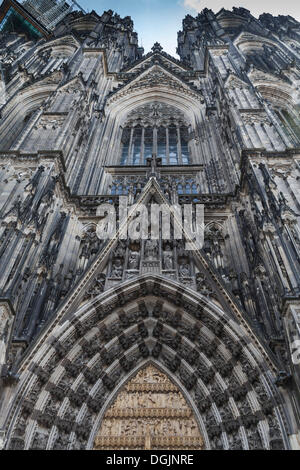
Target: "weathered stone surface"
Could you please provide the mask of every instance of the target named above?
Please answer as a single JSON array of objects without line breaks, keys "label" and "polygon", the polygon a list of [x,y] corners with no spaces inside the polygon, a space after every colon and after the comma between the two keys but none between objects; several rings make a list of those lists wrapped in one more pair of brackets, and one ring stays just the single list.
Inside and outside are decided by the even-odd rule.
[{"label": "weathered stone surface", "polygon": [[[121,18],[110,10],[100,15],[71,12],[43,41],[27,41],[26,36],[13,31],[0,34],[0,427],[0,447],[15,449],[80,449],[93,447],[96,437],[93,425],[109,411],[102,408],[116,399],[116,389],[132,386],[132,377],[148,367],[156,367],[166,378],[165,387],[152,381],[135,385],[137,396],[149,392],[154,401],[160,393],[171,403],[175,388],[186,399],[187,409],[194,413],[197,436],[189,429],[187,445],[210,449],[274,449],[289,448],[289,436],[299,433],[294,405],[300,385],[299,355],[300,329],[300,149],[299,91],[300,23],[289,16],[261,15],[257,21],[244,7],[216,14],[206,8],[195,18],[187,14],[178,37],[179,61],[166,54],[158,43],[144,56],[130,18]],[[201,250],[188,250],[184,240],[175,238],[173,226],[167,238],[161,225],[159,238],[135,240],[130,234],[118,240],[99,240],[97,229],[102,204],[117,214],[116,226],[128,219],[119,196],[126,196],[128,205],[151,212],[151,203],[168,205],[205,204],[204,244]],[[153,430],[143,429],[144,435],[124,441],[113,435],[114,446],[158,446]],[[163,448],[184,446],[182,432],[172,435],[166,420]],[[160,411],[144,411],[147,419],[153,415],[162,436],[161,419],[170,419],[163,405]],[[97,447],[107,447],[109,437],[100,433]]]}]

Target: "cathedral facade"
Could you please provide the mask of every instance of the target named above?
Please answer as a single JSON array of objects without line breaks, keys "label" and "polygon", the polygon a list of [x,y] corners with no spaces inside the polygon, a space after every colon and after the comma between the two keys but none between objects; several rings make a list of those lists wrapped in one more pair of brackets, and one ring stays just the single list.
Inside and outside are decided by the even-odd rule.
[{"label": "cathedral facade", "polygon": [[[242,7],[217,12],[205,9],[197,17],[187,16],[178,35],[178,60],[165,53],[158,42],[145,56],[130,17],[122,18],[110,11],[101,14],[71,11],[50,31],[16,1],[5,1],[0,9],[0,423],[0,448],[13,450],[146,449],[249,450],[300,449],[300,98],[300,24],[290,16],[261,15],[258,20]],[[176,240],[173,223],[167,239],[162,232],[156,240],[121,235],[122,225],[135,219],[133,213],[120,207],[124,198],[135,211],[156,204],[165,206],[204,205],[204,245],[188,251],[183,240]],[[97,228],[103,220],[102,205],[117,214],[115,235],[105,240],[98,237]]]}]

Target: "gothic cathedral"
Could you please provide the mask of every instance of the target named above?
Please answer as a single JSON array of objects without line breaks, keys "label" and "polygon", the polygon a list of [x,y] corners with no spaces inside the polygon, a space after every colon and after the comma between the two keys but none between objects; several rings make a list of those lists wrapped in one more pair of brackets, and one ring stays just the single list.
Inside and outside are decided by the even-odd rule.
[{"label": "gothic cathedral", "polygon": [[[147,55],[140,46],[130,17],[122,18],[110,10],[101,14],[72,10],[47,23],[26,3],[4,0],[0,8],[0,371],[0,448],[18,450],[140,449],[249,450],[300,449],[300,23],[289,16],[261,15],[257,20],[244,8],[214,12],[205,8],[197,17],[187,16],[178,35],[178,60],[167,54],[158,42]],[[173,223],[168,239],[161,234],[156,240],[119,235],[123,222],[133,221],[131,212],[120,205],[126,199],[130,207],[204,205],[204,245],[188,251],[183,240],[176,240]],[[116,236],[104,240],[96,232],[103,219],[99,206],[116,213]]]}]

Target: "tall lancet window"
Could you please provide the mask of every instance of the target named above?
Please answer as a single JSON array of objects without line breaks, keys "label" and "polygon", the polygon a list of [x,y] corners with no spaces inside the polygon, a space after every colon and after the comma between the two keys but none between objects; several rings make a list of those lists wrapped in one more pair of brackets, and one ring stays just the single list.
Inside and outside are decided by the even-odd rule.
[{"label": "tall lancet window", "polygon": [[189,157],[188,144],[189,138],[188,134],[188,130],[185,126],[185,128],[181,128],[180,139],[181,137],[181,152],[183,166],[184,165],[189,163]]},{"label": "tall lancet window", "polygon": [[299,112],[295,112],[295,110],[276,106],[275,111],[278,117],[286,130],[288,134],[295,143],[299,143],[300,139],[300,116]]},{"label": "tall lancet window", "polygon": [[154,153],[158,154],[156,155],[162,159],[162,164],[165,165],[167,164],[167,156],[166,141],[167,129],[162,126],[156,129],[156,131],[157,137],[156,135],[157,141],[157,151]]},{"label": "tall lancet window", "polygon": [[148,158],[151,158],[153,151],[153,128],[151,127],[146,127],[144,131],[144,161],[147,161]]},{"label": "tall lancet window", "polygon": [[189,126],[182,112],[172,106],[156,102],[139,107],[130,113],[123,128],[121,142],[121,155],[120,159],[121,165],[145,165],[154,152],[162,161],[162,165],[187,165],[190,163],[189,146]]},{"label": "tall lancet window", "polygon": [[140,165],[141,163],[142,138],[143,130],[140,126],[137,126],[134,130],[132,142],[132,146],[131,150],[132,154],[131,163],[133,165]]},{"label": "tall lancet window", "polygon": [[169,137],[169,161],[170,165],[176,165],[178,162],[178,133],[177,128],[173,125],[168,129]]},{"label": "tall lancet window", "polygon": [[131,134],[131,130],[130,128],[126,128],[123,130],[122,137],[122,148],[121,165],[127,165],[129,154],[130,140]]}]

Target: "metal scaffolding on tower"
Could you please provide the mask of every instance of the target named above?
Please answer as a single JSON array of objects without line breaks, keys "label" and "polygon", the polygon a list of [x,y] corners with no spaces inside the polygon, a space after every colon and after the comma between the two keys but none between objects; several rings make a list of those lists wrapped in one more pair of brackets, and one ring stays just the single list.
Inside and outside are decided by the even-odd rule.
[{"label": "metal scaffolding on tower", "polygon": [[78,9],[85,13],[85,11],[76,0],[23,0],[21,3],[31,15],[35,18],[45,27],[49,30],[53,30],[58,23],[68,14],[75,9]]}]

